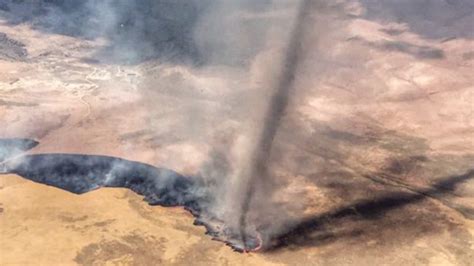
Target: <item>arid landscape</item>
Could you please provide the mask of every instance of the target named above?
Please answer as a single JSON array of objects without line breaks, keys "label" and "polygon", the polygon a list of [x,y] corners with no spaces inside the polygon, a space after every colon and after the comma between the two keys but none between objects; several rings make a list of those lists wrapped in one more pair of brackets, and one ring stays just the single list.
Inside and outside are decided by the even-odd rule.
[{"label": "arid landscape", "polygon": [[[239,1],[240,6],[209,4],[201,7],[198,1],[163,1],[150,8],[122,4],[134,12],[105,12],[108,6],[68,6],[75,1],[0,1],[0,265],[474,265],[474,57],[474,2],[470,0],[340,0],[266,1]],[[241,179],[258,141],[253,138],[269,121],[264,115],[276,87],[291,88],[277,121],[268,156],[265,176],[246,181]],[[204,199],[197,208],[218,233],[216,242],[195,220],[178,184],[155,185],[164,191],[155,194],[132,182],[142,177],[155,178],[145,170],[130,171],[135,166],[158,171],[157,178],[184,177],[192,183],[192,201]],[[249,183],[253,188],[247,216],[248,230],[258,236],[262,249],[239,253],[224,243],[232,244],[234,221],[237,225],[241,201],[248,197],[243,191]],[[107,165],[93,156],[103,156],[119,164]],[[98,11],[86,21],[82,12]],[[98,20],[105,27],[93,27]],[[167,204],[159,195],[171,198]]]}]

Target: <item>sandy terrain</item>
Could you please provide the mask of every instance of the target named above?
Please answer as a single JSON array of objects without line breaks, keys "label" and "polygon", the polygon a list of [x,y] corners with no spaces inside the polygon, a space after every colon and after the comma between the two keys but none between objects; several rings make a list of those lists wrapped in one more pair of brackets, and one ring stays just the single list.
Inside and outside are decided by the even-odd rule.
[{"label": "sandy terrain", "polygon": [[[0,175],[0,265],[154,265],[468,265],[474,265],[474,81],[473,74],[474,40],[472,32],[472,13],[459,22],[420,26],[417,20],[384,21],[378,17],[377,3],[365,12],[359,4],[325,10],[312,18],[313,25],[328,24],[324,29],[317,27],[306,35],[304,42],[309,51],[302,63],[290,109],[284,118],[271,159],[271,167],[280,187],[275,196],[282,205],[297,200],[303,203],[293,212],[299,219],[276,239],[276,247],[264,252],[241,254],[203,234],[205,228],[193,226],[193,217],[181,208],[150,207],[134,192],[122,189],[103,189],[80,195],[35,183],[15,175]],[[107,155],[147,163],[191,175],[196,174],[212,154],[214,144],[226,145],[226,140],[240,125],[239,101],[248,100],[252,92],[240,87],[246,83],[246,74],[232,68],[198,69],[182,66],[172,66],[154,61],[125,65],[94,61],[96,51],[104,47],[104,40],[89,40],[43,31],[27,24],[12,24],[0,17],[0,33],[23,44],[28,54],[22,57],[22,49],[0,55],[0,138],[26,138],[38,140],[40,144],[28,153],[62,153]],[[265,65],[268,55],[263,55],[255,65]]]}]

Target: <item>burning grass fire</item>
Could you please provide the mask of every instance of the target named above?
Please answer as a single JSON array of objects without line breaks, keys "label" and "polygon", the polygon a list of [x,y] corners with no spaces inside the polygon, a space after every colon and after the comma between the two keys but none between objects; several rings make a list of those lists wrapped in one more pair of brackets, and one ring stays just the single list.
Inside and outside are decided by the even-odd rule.
[{"label": "burning grass fire", "polygon": [[[68,259],[85,265],[132,260],[136,265],[164,262],[174,265],[187,265],[198,257],[219,265],[281,263],[304,265],[386,264],[385,254],[396,266],[411,259],[418,265],[435,258],[434,264],[471,264],[472,222],[474,218],[472,152],[472,65],[474,61],[472,25],[472,0],[443,1],[375,0],[98,0],[0,0],[0,176],[0,233],[10,240],[0,242],[0,263],[27,264],[32,261],[20,261],[26,248],[35,263],[43,247],[30,248],[29,240],[47,230],[58,232],[54,238],[74,239]],[[42,264],[58,264],[54,252]],[[133,222],[113,219],[129,215]],[[231,251],[243,253],[260,252],[246,257]],[[60,224],[65,231],[50,230]],[[92,212],[83,206],[98,208]],[[51,208],[40,208],[51,202]],[[443,256],[433,256],[443,250]]]},{"label": "burning grass fire", "polygon": [[[196,217],[196,224],[204,225],[211,236],[218,240],[228,243],[235,250],[244,252],[261,250],[264,244],[255,224],[249,219],[249,212],[259,181],[254,180],[267,175],[266,166],[272,147],[272,143],[287,105],[297,68],[305,21],[308,14],[307,9],[312,1],[304,0],[290,4],[277,1],[274,6],[269,2],[256,5],[246,1],[235,1],[235,3],[186,3],[179,1],[175,4],[158,5],[158,14],[162,16],[162,7],[181,16],[187,15],[180,20],[169,21],[158,16],[152,17],[137,29],[136,22],[149,15],[147,10],[155,6],[151,0],[143,4],[127,4],[123,2],[118,7],[110,3],[98,4],[78,4],[64,3],[60,8],[78,8],[95,19],[84,23],[96,22],[103,32],[87,32],[94,36],[106,32],[112,42],[111,46],[120,53],[123,49],[137,51],[130,55],[133,62],[147,59],[151,54],[140,54],[141,51],[163,53],[165,40],[169,40],[168,44],[172,46],[172,51],[165,59],[175,55],[191,57],[191,61],[204,61],[208,64],[227,64],[237,69],[247,67],[234,63],[245,61],[256,55],[264,47],[265,39],[252,44],[237,42],[221,44],[214,34],[210,33],[208,27],[219,28],[217,21],[231,27],[236,21],[247,20],[247,15],[262,20],[269,25],[275,22],[286,25],[278,31],[284,36],[280,38],[278,51],[281,62],[275,62],[279,69],[263,70],[258,72],[266,73],[275,79],[260,87],[271,99],[261,98],[258,109],[262,109],[255,122],[259,126],[247,134],[254,145],[241,153],[240,169],[234,169],[238,174],[231,172],[221,172],[218,181],[208,177],[185,177],[170,171],[114,158],[79,155],[56,154],[30,155],[17,160],[13,159],[5,163],[6,173],[15,173],[37,182],[61,188],[74,193],[83,193],[102,187],[126,187],[144,196],[150,205],[175,206],[183,206]],[[130,38],[134,40],[141,39],[145,40],[146,47],[137,47],[130,43]],[[248,30],[249,37],[265,33],[268,29]],[[269,9],[268,18],[259,15],[259,10]],[[157,32],[149,32],[157,27],[173,28]],[[224,18],[220,14],[223,10],[234,15]],[[137,13],[121,12],[135,7]],[[226,195],[218,194],[220,190],[233,191]],[[105,17],[102,13],[105,9],[112,14]],[[77,15],[79,20],[84,14],[67,11]],[[57,10],[46,4],[45,12],[50,8]],[[216,182],[219,188],[215,188],[212,182]],[[220,58],[231,58],[228,62]],[[72,31],[70,35],[81,34]],[[191,52],[199,48],[199,53]],[[276,15],[280,12],[284,15]]]},{"label": "burning grass fire", "polygon": [[[235,228],[228,228],[224,222],[214,215],[208,207],[213,198],[199,177],[191,177],[183,176],[173,171],[145,164],[112,157],[102,156],[64,154],[38,154],[36,155],[26,155],[4,160],[0,165],[0,174],[16,174],[35,182],[59,188],[77,194],[81,194],[105,187],[127,188],[143,196],[145,201],[151,205],[157,205],[167,207],[173,207],[182,206],[194,216],[196,220],[194,224],[204,226],[207,230],[206,234],[212,236],[214,240],[222,241],[232,247],[235,251],[242,252],[258,251],[262,245],[262,241],[257,232],[245,236],[245,243],[243,242],[239,231]],[[4,140],[0,142],[6,147],[12,148],[12,144],[16,142],[16,149],[27,149],[33,141],[26,141]],[[27,143],[28,147],[24,147]]]}]

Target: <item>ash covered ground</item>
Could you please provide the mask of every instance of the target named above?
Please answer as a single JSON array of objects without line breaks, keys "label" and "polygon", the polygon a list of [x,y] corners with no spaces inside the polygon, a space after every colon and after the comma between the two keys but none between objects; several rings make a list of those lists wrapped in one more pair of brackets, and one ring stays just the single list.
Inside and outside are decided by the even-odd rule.
[{"label": "ash covered ground", "polygon": [[[469,1],[299,1],[155,1],[81,2],[67,1],[0,1],[0,179],[0,264],[93,264],[122,263],[136,265],[230,264],[347,265],[383,264],[388,265],[473,265],[474,180],[473,55],[473,4]],[[275,133],[265,155],[264,175],[247,177],[258,138],[268,121],[273,121]],[[248,185],[252,187],[246,218],[247,250],[263,244],[261,251],[247,254],[237,253],[214,237],[242,250],[242,238],[239,223]],[[276,119],[264,117],[280,83],[289,91]]]}]

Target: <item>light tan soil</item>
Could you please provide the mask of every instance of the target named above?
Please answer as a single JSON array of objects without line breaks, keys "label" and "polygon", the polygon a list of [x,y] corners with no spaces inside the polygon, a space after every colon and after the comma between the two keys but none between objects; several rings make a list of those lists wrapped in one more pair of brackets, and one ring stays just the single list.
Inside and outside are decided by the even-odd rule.
[{"label": "light tan soil", "polygon": [[[441,41],[411,30],[405,23],[386,23],[360,16],[360,7],[355,5],[343,10],[326,10],[310,20],[315,26],[325,22],[326,27],[313,27],[304,41],[308,51],[296,81],[294,98],[277,137],[271,167],[284,185],[276,196],[283,203],[297,199],[303,203],[301,221],[309,221],[287,237],[281,247],[262,253],[240,254],[205,235],[202,227],[192,226],[192,216],[180,208],[150,207],[131,191],[119,189],[103,189],[83,195],[78,195],[29,181],[14,175],[0,175],[0,265],[125,265],[474,265],[474,84],[473,67],[474,39],[462,36]],[[29,55],[26,61],[0,61],[0,138],[33,138],[41,143],[30,153],[68,153],[109,155],[169,168],[184,174],[196,174],[209,157],[213,138],[224,138],[239,127],[239,111],[228,106],[239,106],[237,94],[249,92],[239,87],[247,76],[232,69],[194,69],[184,66],[169,66],[153,62],[124,66],[91,62],[95,51],[104,44],[99,41],[90,41],[36,30],[24,24],[12,25],[0,21],[0,31],[25,44]],[[335,211],[352,209],[361,215],[334,215]],[[255,65],[265,65],[266,54]],[[362,201],[372,203],[367,206],[353,205]],[[234,80],[228,81],[228,71]],[[445,182],[454,182],[451,188]]]}]

